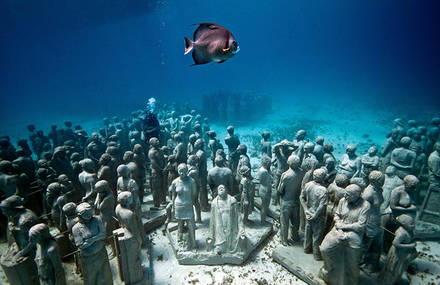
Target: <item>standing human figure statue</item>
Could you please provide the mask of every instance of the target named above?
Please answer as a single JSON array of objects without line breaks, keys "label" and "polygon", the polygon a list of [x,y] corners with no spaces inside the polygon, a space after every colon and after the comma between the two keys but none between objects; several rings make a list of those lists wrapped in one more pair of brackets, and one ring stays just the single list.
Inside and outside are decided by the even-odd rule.
[{"label": "standing human figure statue", "polygon": [[[212,162],[212,165],[215,165],[216,154],[218,149],[223,149],[223,146],[217,137],[215,131],[211,130],[210,130],[206,133],[208,137],[209,138],[208,143],[209,148]],[[229,188],[228,191],[230,191]]]},{"label": "standing human figure statue", "polygon": [[[139,226],[139,227],[143,229],[142,214],[141,207],[141,203],[137,194],[138,187],[134,179],[130,178],[130,170],[126,165],[122,164],[118,166],[117,171],[119,177],[117,183],[117,190],[118,194],[121,192],[127,191],[132,193],[133,197],[132,210],[135,212]],[[143,234],[143,242],[146,242],[146,238]]]},{"label": "standing human figure statue", "polygon": [[360,269],[360,260],[362,252],[362,240],[368,219],[368,215],[370,208],[370,204],[361,197],[361,188],[355,184],[351,184],[345,188],[346,192],[340,201],[336,210],[334,218],[335,223],[331,231],[325,237],[320,246],[321,255],[324,261],[324,265],[320,271],[320,277],[327,283],[331,285],[349,285],[358,284]]},{"label": "standing human figure statue", "polygon": [[[280,181],[281,175],[288,169],[287,160],[291,152],[290,145],[290,143],[286,140],[284,140],[274,145],[273,150],[274,157],[277,167],[275,174],[274,185],[276,190],[278,188]],[[279,203],[280,198],[278,192],[279,191],[273,191],[275,192],[273,196],[273,202],[271,202],[275,205],[278,205]]]},{"label": "standing human figure statue", "polygon": [[323,168],[319,168],[313,171],[313,180],[305,184],[300,196],[301,203],[304,210],[306,223],[305,224],[304,251],[306,253],[313,253],[314,259],[317,260],[322,260],[321,255],[319,250],[319,246],[323,238],[325,227],[326,206],[328,201],[328,197],[327,190],[323,184],[325,179],[326,173]]},{"label": "standing human figure statue", "polygon": [[429,187],[432,189],[440,189],[440,142],[436,142],[434,146],[434,151],[429,155],[428,160],[429,182]]},{"label": "standing human figure statue", "polygon": [[213,200],[211,204],[211,215],[209,229],[210,227],[210,237],[212,238],[215,252],[219,254],[236,251],[237,247],[239,231],[239,207],[235,198],[227,193],[226,187],[223,185],[219,185],[218,190],[218,195]]},{"label": "standing human figure statue", "polygon": [[353,144],[349,144],[346,148],[346,152],[341,158],[341,160],[339,166],[339,171],[350,179],[353,177],[357,177],[360,175],[361,167],[361,160],[356,154],[356,146]]},{"label": "standing human figure statue", "polygon": [[201,189],[200,177],[198,167],[198,157],[195,155],[190,155],[188,158],[188,163],[187,161],[188,169],[188,177],[189,175],[193,179],[196,184],[196,191],[193,196],[193,203],[196,214],[195,222],[198,223],[202,223],[201,218],[201,208],[199,199],[200,187]]},{"label": "standing human figure statue", "polygon": [[141,250],[144,232],[139,226],[136,215],[132,210],[133,198],[133,193],[126,191],[118,193],[118,204],[115,210],[115,214],[122,228],[114,231],[117,235],[116,239],[119,245],[120,251],[119,259],[123,273],[123,279],[126,284],[136,284],[144,278],[144,271],[142,267]]},{"label": "standing human figure statue", "polygon": [[199,138],[200,139],[197,139],[194,145],[195,149],[195,154],[198,158],[199,171],[200,181],[200,192],[199,199],[201,206],[201,210],[205,212],[209,210],[207,183],[208,170],[207,169],[207,157],[206,153],[204,149],[205,143],[203,139]]},{"label": "standing human figure statue", "polygon": [[271,157],[272,155],[272,148],[270,138],[270,133],[267,131],[265,131],[261,134],[262,138],[260,141],[260,145],[261,153],[264,157],[264,155]]},{"label": "standing human figure statue", "polygon": [[173,151],[173,154],[175,157],[177,164],[184,163],[186,163],[187,159],[187,147],[185,144],[184,139],[180,133],[179,133],[175,135],[174,138],[177,143],[177,144]]},{"label": "standing human figure statue", "polygon": [[299,217],[300,205],[299,198],[301,190],[301,183],[304,175],[304,171],[300,167],[301,162],[299,157],[293,153],[288,159],[287,162],[289,169],[282,174],[280,180],[277,191],[278,191],[280,198],[280,231],[281,243],[285,246],[289,245],[288,239],[289,227],[291,239],[294,242],[299,240],[299,236],[298,232],[299,228]]},{"label": "standing human figure statue", "polygon": [[382,189],[385,177],[380,171],[374,170],[369,173],[368,178],[369,184],[362,193],[361,197],[370,203],[370,207],[369,218],[366,226],[366,230],[363,243],[363,258],[362,262],[369,272],[376,272],[379,268],[379,261],[382,250],[383,242],[383,231],[381,227],[381,215],[380,208],[383,201]]},{"label": "standing human figure statue", "polygon": [[238,136],[234,133],[234,127],[232,126],[228,126],[227,129],[227,134],[224,140],[226,145],[228,146],[228,155],[229,167],[231,170],[234,176],[236,175],[238,162],[240,157],[240,155],[237,151],[237,147],[240,145],[240,141]]},{"label": "standing human figure statue", "polygon": [[36,250],[35,261],[37,265],[40,282],[41,285],[66,285],[65,273],[62,264],[58,247],[54,237],[49,233],[49,228],[46,224],[40,223],[31,227],[29,231],[29,239],[31,243],[36,244]]},{"label": "standing human figure statue", "polygon": [[175,216],[178,222],[178,241],[183,243],[183,237],[185,223],[188,227],[189,241],[187,248],[189,251],[197,247],[195,233],[195,227],[193,203],[193,197],[196,192],[196,184],[192,178],[188,176],[188,169],[186,164],[182,163],[183,164],[179,164],[177,171],[178,171],[179,177],[174,180],[171,185],[169,190],[172,194],[172,198],[174,208]]},{"label": "standing human figure statue", "polygon": [[303,159],[304,151],[304,147],[307,142],[306,138],[307,132],[304,130],[298,130],[296,134],[295,135],[295,140],[292,142],[298,146],[298,147],[294,152],[300,159],[301,162]]},{"label": "standing human figure statue", "polygon": [[301,161],[301,168],[304,168],[304,166],[307,160],[315,160],[317,161],[317,165],[320,163],[313,153],[314,147],[314,143],[310,142],[308,142],[304,144],[302,160]]},{"label": "standing human figure statue", "polygon": [[243,214],[243,223],[248,223],[248,216],[252,213],[254,204],[253,202],[255,193],[251,174],[251,170],[248,166],[244,165],[237,170],[242,178],[241,179],[239,187],[239,191],[241,195],[241,211]]},{"label": "standing human figure statue", "polygon": [[372,146],[368,149],[368,153],[363,155],[361,159],[362,165],[361,173],[361,177],[366,178],[367,178],[370,172],[374,170],[378,170],[380,160],[378,154],[377,156],[378,149],[376,145]]},{"label": "standing human figure statue", "polygon": [[93,208],[87,203],[85,202],[78,205],[76,209],[79,220],[72,228],[72,234],[76,245],[80,250],[80,256],[84,280],[84,285],[104,285],[113,284],[113,280],[107,253],[104,242],[105,234],[105,230],[103,224],[98,216],[93,216]]},{"label": "standing human figure statue", "polygon": [[333,183],[337,174],[336,166],[336,162],[332,157],[328,157],[324,162],[324,166],[323,167],[326,171],[326,177],[324,182],[324,186],[328,187],[331,183]]},{"label": "standing human figure statue", "polygon": [[266,218],[270,204],[272,188],[272,176],[270,171],[271,163],[271,158],[265,155],[261,159],[261,165],[259,169],[257,174],[257,178],[259,182],[259,195],[261,199],[261,208],[260,212],[261,218],[261,224],[265,223]]},{"label": "standing human figure statue", "polygon": [[390,164],[396,167],[396,172],[398,176],[402,179],[407,175],[413,174],[415,164],[417,156],[415,152],[409,149],[411,142],[411,137],[403,137],[400,141],[400,147],[395,149],[391,153]]},{"label": "standing human figure statue", "polygon": [[83,201],[85,201],[89,203],[89,204],[93,204],[95,200],[96,196],[96,192],[94,190],[94,186],[98,180],[97,176],[95,172],[95,166],[93,160],[87,158],[80,161],[80,164],[83,170],[79,175],[78,178],[82,186],[85,191],[85,195],[83,199]]},{"label": "standing human figure statue", "polygon": [[217,156],[215,160],[215,166],[208,171],[207,181],[209,186],[210,186],[212,198],[215,198],[217,195],[217,187],[220,185],[224,185],[226,188],[229,194],[234,196],[234,193],[232,193],[233,182],[233,178],[232,171],[228,168],[223,165],[224,160],[221,156]]},{"label": "standing human figure statue", "polygon": [[156,138],[151,138],[149,142],[150,144],[150,149],[148,153],[148,156],[150,160],[150,182],[151,190],[153,197],[153,202],[155,207],[159,207],[161,203],[164,203],[166,199],[166,185],[164,179],[164,171],[166,167],[166,163],[164,155],[160,147],[160,141]]},{"label": "standing human figure statue", "polygon": [[[94,205],[95,213],[98,214],[101,220],[106,231],[106,237],[112,236],[113,230],[117,228],[117,224],[114,218],[115,216],[115,200],[112,193],[109,185],[107,181],[101,180],[96,183],[94,188],[96,193],[96,199]],[[107,244],[111,244],[114,255],[115,253],[115,249],[112,242],[108,240]]]},{"label": "standing human figure statue", "polygon": [[324,137],[320,136],[317,136],[315,140],[315,144],[314,146],[313,153],[316,158],[321,166],[324,165],[325,162],[324,157],[325,152],[324,149]]},{"label": "standing human figure statue", "polygon": [[334,183],[330,184],[327,188],[328,198],[328,203],[326,209],[327,217],[326,224],[326,228],[325,232],[328,233],[334,225],[334,216],[338,205],[340,200],[344,197],[345,192],[345,188],[350,184],[350,180],[346,176],[342,174],[337,174]]}]

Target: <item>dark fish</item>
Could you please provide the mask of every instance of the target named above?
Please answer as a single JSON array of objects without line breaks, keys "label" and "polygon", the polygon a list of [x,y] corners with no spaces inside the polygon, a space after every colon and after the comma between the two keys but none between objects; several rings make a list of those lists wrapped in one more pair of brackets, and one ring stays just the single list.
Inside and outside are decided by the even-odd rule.
[{"label": "dark fish", "polygon": [[194,60],[194,65],[207,64],[205,63],[213,62],[222,63],[235,55],[240,49],[236,41],[231,32],[230,32],[225,28],[219,25],[212,23],[201,23],[195,31],[194,34],[194,40],[192,41],[185,36],[185,55],[192,51],[193,51],[192,56]]}]

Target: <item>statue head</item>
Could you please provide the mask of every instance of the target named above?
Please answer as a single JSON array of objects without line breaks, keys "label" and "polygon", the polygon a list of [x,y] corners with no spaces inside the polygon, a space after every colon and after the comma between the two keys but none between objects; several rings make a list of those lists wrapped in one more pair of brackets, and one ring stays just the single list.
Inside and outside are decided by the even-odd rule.
[{"label": "statue head", "polygon": [[227,197],[227,192],[226,187],[222,184],[220,185],[219,185],[217,189],[218,193],[218,196],[222,199],[226,199]]},{"label": "statue head", "polygon": [[182,179],[186,178],[188,173],[188,168],[186,164],[184,163],[182,163],[178,165],[177,170],[179,177]]},{"label": "statue head", "polygon": [[322,183],[325,179],[327,174],[326,170],[323,168],[318,168],[313,171],[313,180],[318,183]]},{"label": "statue head", "polygon": [[345,189],[344,197],[349,204],[352,204],[356,202],[360,198],[362,190],[358,185],[354,184],[349,184]]},{"label": "statue head", "polygon": [[153,137],[151,138],[150,138],[149,142],[150,146],[155,147],[153,148],[158,148],[160,144],[160,142],[158,138],[154,137]]},{"label": "statue head", "polygon": [[403,178],[405,179],[403,179],[406,191],[414,191],[418,185],[419,184],[419,180],[416,176],[412,175],[408,175]]},{"label": "statue head", "polygon": [[291,154],[293,155],[290,155],[287,161],[288,166],[292,169],[294,169],[294,170],[299,168],[301,164],[300,158],[295,154]]},{"label": "statue head", "polygon": [[205,144],[203,139],[200,138],[196,140],[194,144],[194,148],[197,150],[200,150],[204,148],[204,144]]},{"label": "statue head", "polygon": [[220,155],[216,155],[214,163],[215,163],[215,166],[219,167],[223,167],[224,165],[224,160],[222,156]]},{"label": "statue head", "polygon": [[376,187],[380,187],[379,188],[383,186],[385,178],[384,174],[382,172],[375,170],[372,170],[368,176],[369,183]]},{"label": "statue head", "polygon": [[298,130],[295,136],[296,140],[301,140],[305,139],[306,135],[306,131],[304,130]]},{"label": "statue head", "polygon": [[314,149],[314,143],[310,142],[308,142],[304,145],[304,149],[305,153],[312,153]]},{"label": "statue head", "polygon": [[332,153],[334,150],[334,148],[332,144],[328,142],[326,142],[325,144],[324,142],[323,148],[325,153]]},{"label": "statue head", "polygon": [[234,133],[234,127],[230,125],[230,126],[227,127],[227,132],[229,135],[233,135]]},{"label": "statue head", "polygon": [[414,218],[409,215],[405,214],[401,214],[403,215],[399,215],[396,219],[399,224],[405,229],[409,232],[413,232],[413,231],[415,227],[415,223]]},{"label": "statue head", "polygon": [[76,215],[76,207],[77,207],[75,203],[73,202],[69,202],[64,205],[62,209],[63,212],[66,216],[71,217],[75,215]]},{"label": "statue head", "polygon": [[350,182],[346,175],[342,174],[337,174],[335,178],[335,184],[339,187],[344,188],[348,186]]},{"label": "statue head", "polygon": [[85,202],[83,202],[76,207],[76,212],[78,216],[81,221],[86,222],[90,221],[93,216],[93,210],[89,203]]},{"label": "statue head", "polygon": [[45,240],[53,237],[50,235],[49,228],[46,224],[42,223],[40,223],[31,227],[28,234],[29,236],[29,241],[32,243],[40,243]]},{"label": "statue head", "polygon": [[100,193],[105,193],[110,192],[110,187],[107,181],[105,180],[101,180],[97,182],[96,183],[94,189],[95,192]]},{"label": "statue head", "polygon": [[371,156],[375,156],[376,155],[378,151],[378,147],[375,145],[371,146],[368,150],[368,154]]},{"label": "statue head", "polygon": [[194,144],[197,139],[197,136],[195,134],[191,134],[189,137],[189,142],[192,144]]},{"label": "statue head", "polygon": [[410,137],[406,136],[405,136],[401,138],[400,142],[400,146],[407,149],[407,147],[408,149],[410,145],[412,140]]},{"label": "statue head", "polygon": [[126,178],[129,176],[130,172],[130,170],[127,165],[123,164],[122,164],[118,166],[117,169],[118,176]]},{"label": "statue head", "polygon": [[134,159],[134,153],[131,151],[126,151],[123,156],[123,159],[124,163],[128,163],[133,161]]},{"label": "statue head", "polygon": [[352,144],[348,144],[350,145],[347,145],[346,150],[346,152],[350,157],[355,155],[356,149],[357,149],[356,145]]},{"label": "statue head", "polygon": [[321,147],[324,143],[324,137],[322,136],[317,136],[315,140],[315,142],[317,145],[321,145]]},{"label": "statue head", "polygon": [[132,204],[133,200],[133,197],[131,192],[127,191],[123,191],[118,194],[117,199],[118,204],[119,204],[124,207],[128,207]]},{"label": "statue head", "polygon": [[271,158],[269,156],[265,155],[263,157],[262,155],[261,162],[261,166],[262,166],[267,169],[269,170],[271,165]]},{"label": "statue head", "polygon": [[328,171],[329,170],[334,170],[336,166],[336,162],[334,158],[332,157],[328,157],[325,161],[325,165]]},{"label": "statue head", "polygon": [[95,172],[94,171],[95,165],[93,161],[94,160],[88,159],[90,158],[85,158],[79,162],[83,170],[89,173]]},{"label": "statue head", "polygon": [[187,164],[191,166],[197,166],[199,161],[198,157],[195,155],[190,155],[187,160]]},{"label": "statue head", "polygon": [[262,134],[262,138],[265,140],[271,139],[270,138],[270,133],[268,131],[264,131]]},{"label": "statue head", "polygon": [[238,153],[244,155],[247,153],[247,146],[244,144],[239,144],[237,148]]}]

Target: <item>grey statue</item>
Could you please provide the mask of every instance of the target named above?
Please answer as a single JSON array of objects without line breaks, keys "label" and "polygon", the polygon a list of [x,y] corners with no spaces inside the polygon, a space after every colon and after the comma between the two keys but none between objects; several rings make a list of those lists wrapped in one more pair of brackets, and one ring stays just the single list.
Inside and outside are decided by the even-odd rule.
[{"label": "grey statue", "polygon": [[119,245],[120,251],[119,259],[121,268],[123,271],[123,279],[126,284],[134,284],[142,280],[144,276],[141,257],[141,248],[143,241],[142,235],[144,234],[142,229],[140,229],[137,220],[136,214],[132,211],[131,206],[133,202],[133,193],[126,191],[119,193],[117,198],[118,200],[118,204],[115,211],[116,216],[121,226],[121,229],[114,231],[118,234],[116,238]]},{"label": "grey statue", "polygon": [[212,238],[215,252],[219,254],[236,251],[237,247],[239,231],[239,226],[238,222],[239,218],[239,207],[235,198],[228,194],[225,185],[219,185],[218,190],[218,196],[213,199],[211,206],[210,231],[210,237]]},{"label": "grey statue", "polygon": [[326,206],[328,201],[327,189],[323,184],[326,176],[326,172],[322,167],[313,171],[313,180],[307,183],[301,193],[300,197],[300,201],[304,210],[306,220],[304,244],[304,250],[307,254],[313,252],[314,260],[322,260],[321,255],[319,250],[319,246],[323,238],[325,227]]},{"label": "grey statue", "polygon": [[253,212],[254,193],[254,188],[251,174],[251,170],[248,166],[244,165],[239,168],[238,172],[242,178],[241,179],[239,187],[239,191],[241,195],[241,211],[243,214],[243,223],[247,223],[249,215]]},{"label": "grey statue", "polygon": [[288,243],[289,224],[290,226],[290,233],[292,241],[298,241],[299,237],[298,233],[299,227],[299,212],[300,210],[299,197],[301,190],[301,184],[304,174],[303,170],[299,167],[301,162],[298,156],[293,154],[288,158],[287,162],[289,169],[282,174],[280,180],[277,191],[278,191],[280,198],[280,236],[282,244],[286,246]]},{"label": "grey statue", "polygon": [[192,178],[188,176],[188,168],[186,164],[183,163],[178,166],[178,171],[179,177],[174,180],[170,186],[169,190],[172,194],[173,200],[172,198],[175,216],[178,222],[178,241],[183,243],[183,235],[185,222],[187,224],[189,236],[189,241],[187,247],[187,249],[191,250],[197,248],[195,233],[195,227],[193,203],[193,198],[197,190],[196,188],[196,184]]},{"label": "grey statue", "polygon": [[397,175],[402,179],[407,175],[412,174],[415,164],[417,156],[415,152],[409,149],[409,147],[411,144],[411,138],[407,137],[403,137],[400,141],[400,147],[395,149],[391,153],[390,164],[396,167],[397,171]]},{"label": "grey statue", "polygon": [[353,177],[357,177],[360,175],[361,167],[361,160],[356,154],[356,146],[352,144],[349,144],[346,148],[346,152],[341,158],[341,160],[339,166],[339,171],[350,179]]},{"label": "grey statue", "polygon": [[112,275],[106,249],[104,244],[105,232],[104,226],[98,216],[93,216],[93,209],[89,204],[84,202],[78,205],[76,209],[79,220],[72,228],[72,234],[76,245],[80,250],[80,256],[84,280],[84,284],[89,285],[107,285],[113,283]]},{"label": "grey statue", "polygon": [[265,223],[266,218],[270,204],[272,188],[272,176],[270,171],[271,163],[271,158],[265,155],[261,159],[261,165],[259,169],[257,174],[257,178],[259,182],[259,194],[261,198],[261,208],[260,212],[261,218],[261,224]]},{"label": "grey statue", "polygon": [[160,141],[154,137],[149,140],[150,145],[150,149],[148,153],[148,156],[150,160],[150,185],[153,198],[153,202],[155,207],[159,207],[161,203],[164,203],[166,199],[166,182],[164,178],[164,172],[166,165],[166,161],[163,153],[160,147]]},{"label": "grey statue", "polygon": [[40,284],[45,285],[66,285],[65,273],[62,264],[57,244],[53,236],[50,234],[48,225],[41,223],[33,226],[29,231],[29,238],[30,242],[37,245],[35,260],[37,265]]},{"label": "grey statue", "polygon": [[335,223],[332,229],[325,237],[320,246],[320,250],[324,261],[324,265],[320,271],[320,277],[327,283],[333,285],[349,285],[358,284],[360,269],[360,260],[362,252],[362,240],[368,219],[368,215],[370,208],[370,204],[361,197],[361,189],[358,185],[352,184],[346,187],[344,196],[340,201],[336,210],[334,218]]},{"label": "grey statue", "polygon": [[377,156],[378,150],[377,146],[372,146],[368,149],[368,153],[363,155],[361,159],[362,164],[361,175],[363,177],[368,177],[369,173],[374,170],[378,170],[379,166],[379,162],[380,162],[378,154]]}]

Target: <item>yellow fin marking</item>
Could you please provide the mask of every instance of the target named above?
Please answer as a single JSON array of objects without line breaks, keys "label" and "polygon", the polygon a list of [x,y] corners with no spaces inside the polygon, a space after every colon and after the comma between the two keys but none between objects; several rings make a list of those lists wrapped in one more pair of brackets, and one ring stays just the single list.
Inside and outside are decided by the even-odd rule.
[{"label": "yellow fin marking", "polygon": [[230,50],[230,48],[226,48],[222,50],[224,51],[222,52],[228,52],[226,51]]}]

